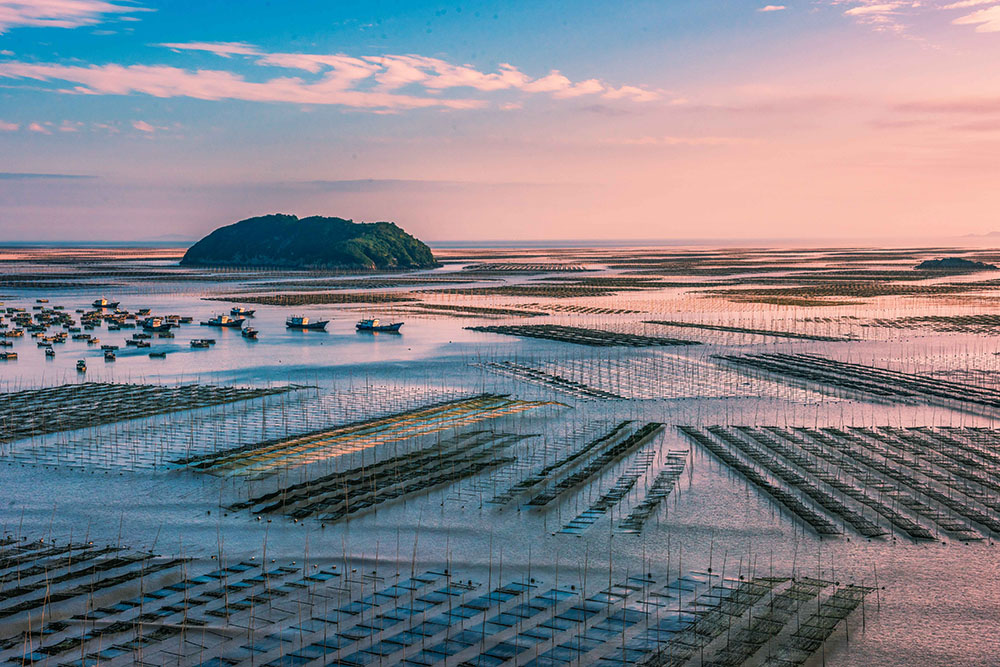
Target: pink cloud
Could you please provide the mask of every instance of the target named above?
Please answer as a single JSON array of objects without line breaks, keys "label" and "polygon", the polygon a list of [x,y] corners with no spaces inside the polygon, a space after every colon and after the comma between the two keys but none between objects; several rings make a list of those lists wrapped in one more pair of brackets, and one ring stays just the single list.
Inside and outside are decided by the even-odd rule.
[{"label": "pink cloud", "polygon": [[136,129],[142,132],[147,133],[154,133],[156,130],[156,128],[150,124],[142,120],[132,121],[132,126]]},{"label": "pink cloud", "polygon": [[787,7],[783,5],[767,5],[762,7],[757,10],[759,12],[771,12],[782,11],[787,9]]},{"label": "pink cloud", "polygon": [[261,82],[251,82],[236,74],[215,70],[187,70],[166,66],[133,65],[73,66],[50,64],[18,63],[1,63],[0,77],[30,79],[41,81],[63,81],[74,84],[73,88],[62,91],[84,94],[105,94],[122,95],[140,93],[162,98],[185,97],[206,100],[231,99],[262,102],[286,102],[302,104],[335,105],[366,109],[406,109],[435,107],[451,109],[468,109],[483,106],[483,101],[464,99],[442,99],[346,89],[342,77],[334,72],[311,84],[296,77],[280,77]]},{"label": "pink cloud", "polygon": [[979,10],[965,16],[954,19],[952,23],[956,25],[975,25],[975,32],[1000,32],[1000,4]]},{"label": "pink cloud", "polygon": [[48,27],[71,28],[99,23],[111,15],[122,14],[153,10],[106,0],[0,0],[0,35],[11,28],[22,27]]},{"label": "pink cloud", "polygon": [[1000,113],[1000,97],[967,97],[961,98],[915,101],[898,104],[894,106],[894,110],[906,112],[958,114],[993,114]]},{"label": "pink cloud", "polygon": [[51,134],[51,131],[44,125],[38,122],[31,122],[27,127],[28,130],[32,132],[44,134]]},{"label": "pink cloud", "polygon": [[0,120],[0,131],[15,131],[19,129],[20,125],[16,123],[13,123]]},{"label": "pink cloud", "polygon": [[558,98],[603,94],[607,98],[643,102],[659,98],[659,93],[642,87],[626,85],[617,88],[595,79],[574,82],[556,70],[536,80],[509,63],[502,63],[495,72],[485,72],[466,64],[454,64],[438,58],[409,54],[354,57],[343,54],[270,53],[261,51],[255,46],[240,42],[226,42],[216,43],[195,42],[191,43],[166,43],[161,45],[177,51],[189,50],[209,52],[223,57],[246,56],[260,65],[302,70],[314,74],[324,73],[332,86],[338,80],[346,89],[356,83],[373,79],[378,92],[385,93],[416,85],[431,93],[457,88],[468,88],[481,92],[513,90],[530,93],[549,93]]},{"label": "pink cloud", "polygon": [[260,55],[260,51],[254,46],[246,43],[238,42],[192,42],[188,43],[163,43],[159,46],[170,48],[176,51],[203,51],[224,57],[229,57],[233,55]]}]

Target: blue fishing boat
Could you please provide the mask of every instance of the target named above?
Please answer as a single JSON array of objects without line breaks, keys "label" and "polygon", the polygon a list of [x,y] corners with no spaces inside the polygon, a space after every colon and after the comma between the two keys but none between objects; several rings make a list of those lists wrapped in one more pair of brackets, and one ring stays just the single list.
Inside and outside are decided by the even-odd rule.
[{"label": "blue fishing boat", "polygon": [[398,333],[404,322],[387,323],[383,323],[378,319],[367,319],[359,321],[356,325],[356,329],[360,331]]},{"label": "blue fishing boat", "polygon": [[286,319],[286,327],[290,329],[311,330],[325,330],[329,320],[320,320],[312,321],[307,317],[292,316]]}]

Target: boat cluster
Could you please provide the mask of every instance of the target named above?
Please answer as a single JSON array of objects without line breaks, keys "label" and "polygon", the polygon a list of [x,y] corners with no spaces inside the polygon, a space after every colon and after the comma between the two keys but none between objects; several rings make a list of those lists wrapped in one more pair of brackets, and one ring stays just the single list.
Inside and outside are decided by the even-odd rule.
[{"label": "boat cluster", "polygon": [[[27,333],[44,352],[46,359],[53,359],[56,355],[54,346],[66,343],[68,339],[85,342],[89,345],[98,345],[102,342],[92,332],[105,325],[109,332],[140,328],[144,331],[135,334],[124,342],[127,347],[149,348],[154,334],[159,338],[174,338],[171,328],[192,322],[194,318],[177,315],[169,315],[164,317],[152,316],[150,308],[141,308],[133,312],[120,308],[120,302],[100,298],[91,303],[91,309],[78,309],[72,314],[65,310],[65,306],[47,306],[49,299],[39,298],[30,311],[22,307],[6,307],[0,314],[0,347],[9,348],[13,347],[12,339],[23,338]],[[118,345],[100,345],[105,361],[115,361]],[[17,351],[0,351],[0,360],[17,360]],[[76,365],[78,371],[86,372],[86,360],[80,359]],[[166,352],[150,352],[150,357],[164,357]]]},{"label": "boat cluster", "polygon": [[[141,308],[133,312],[120,307],[120,302],[102,298],[94,301],[91,309],[77,309],[73,315],[62,306],[47,306],[48,299],[38,299],[30,312],[24,307],[7,307],[0,310],[0,348],[13,348],[13,339],[23,338],[27,332],[44,351],[45,357],[52,360],[56,354],[54,346],[66,343],[70,339],[100,346],[105,362],[115,361],[119,345],[104,344],[92,332],[105,325],[109,332],[141,328],[123,342],[126,347],[141,349],[151,348],[153,339],[173,339],[174,335],[171,329],[193,321],[192,317],[176,315],[155,316],[149,308]],[[234,306],[229,314],[215,315],[200,325],[240,330],[245,339],[256,340],[259,332],[247,323],[255,314],[255,310]],[[398,333],[403,322],[384,322],[378,319],[364,319],[355,325],[359,332]],[[317,320],[302,316],[289,316],[285,322],[287,329],[325,331],[330,320]],[[190,347],[198,349],[209,349],[216,341],[210,338],[198,338],[190,341]],[[3,349],[0,353],[0,361],[16,360],[19,354],[11,349]],[[166,351],[150,349],[149,356],[153,358],[165,358]],[[80,359],[76,368],[81,372],[86,372],[86,361]]]},{"label": "boat cluster", "polygon": [[[236,328],[241,330],[241,335],[245,338],[255,340],[258,335],[258,331],[248,324],[248,319],[254,316],[255,310],[239,307],[235,307],[231,309],[230,315],[220,315],[214,316],[207,321],[202,321],[201,326],[212,326],[226,328]],[[202,339],[191,341],[192,347],[208,347],[208,344],[204,345],[196,345],[196,342],[203,342],[210,339]],[[216,341],[212,340],[209,342],[213,343]],[[243,324],[247,324],[246,328]]]}]

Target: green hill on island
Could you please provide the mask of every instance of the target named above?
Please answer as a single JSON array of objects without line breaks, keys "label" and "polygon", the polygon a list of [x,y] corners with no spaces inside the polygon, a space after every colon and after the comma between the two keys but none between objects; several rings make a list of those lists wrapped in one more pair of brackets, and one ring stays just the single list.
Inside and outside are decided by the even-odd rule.
[{"label": "green hill on island", "polygon": [[432,268],[438,265],[428,246],[391,222],[359,223],[335,217],[312,216],[300,219],[295,215],[273,214],[246,219],[217,229],[190,247],[181,260],[183,266],[216,266],[267,267],[305,269],[395,270]]}]

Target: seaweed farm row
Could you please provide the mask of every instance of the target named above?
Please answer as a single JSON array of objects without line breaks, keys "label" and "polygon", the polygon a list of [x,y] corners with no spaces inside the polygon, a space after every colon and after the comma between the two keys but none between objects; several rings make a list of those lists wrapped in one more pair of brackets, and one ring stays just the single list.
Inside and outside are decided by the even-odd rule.
[{"label": "seaweed farm row", "polygon": [[908,373],[836,360],[813,354],[768,354],[724,355],[719,357],[741,369],[750,369],[829,387],[861,393],[877,398],[924,403],[942,403],[967,407],[976,406],[990,408],[1000,407],[1000,393],[997,389],[937,379],[918,374]]},{"label": "seaweed farm row", "polygon": [[1000,431],[975,428],[796,428],[731,426],[681,427],[681,433],[713,454],[821,535],[839,534],[849,527],[867,538],[878,537],[893,532],[919,541],[948,538],[964,541],[977,540],[1000,533],[1000,478],[995,474]]},{"label": "seaweed farm row", "polygon": [[593,357],[571,356],[561,359],[549,357],[535,361],[524,359],[480,362],[472,365],[485,371],[583,400],[644,400],[702,398],[733,398],[749,396],[772,399],[780,399],[801,403],[831,402],[838,400],[811,389],[780,381],[695,357],[665,353],[615,355]]},{"label": "seaweed farm row", "polygon": [[402,442],[418,436],[425,436],[554,404],[550,402],[521,401],[500,395],[484,394],[474,397],[437,403],[386,416],[297,436],[232,448],[207,455],[178,459],[174,463],[199,471],[219,475],[241,474],[254,476],[274,473],[289,468],[329,460],[382,445]]},{"label": "seaweed farm row", "polygon": [[586,328],[547,324],[541,325],[500,325],[467,327],[468,330],[550,340],[590,346],[605,347],[615,346],[640,347],[681,346],[701,344],[699,342],[674,338],[656,337]]},{"label": "seaweed farm row", "polygon": [[37,389],[0,393],[0,440],[11,440],[54,432],[83,428],[125,420],[240,401],[288,392],[300,388],[292,385],[266,388],[253,388],[192,384],[174,386],[102,383],[80,383]]},{"label": "seaweed farm row", "polygon": [[149,470],[167,468],[172,461],[210,455],[238,446],[252,445],[264,441],[291,437],[405,411],[424,405],[455,399],[461,395],[453,390],[431,386],[419,386],[402,393],[395,387],[380,385],[348,390],[321,392],[315,388],[211,407],[206,409],[81,430],[0,447],[0,453],[9,461],[25,464],[100,470]]},{"label": "seaweed farm row", "polygon": [[634,429],[630,423],[617,427],[602,438],[586,445],[587,452],[593,448],[596,455],[580,468],[569,470],[565,473],[548,480],[542,491],[533,495],[526,504],[533,507],[544,507],[563,495],[598,477],[613,463],[641,447],[658,435],[663,428],[662,424],[651,422]]},{"label": "seaweed farm row", "polygon": [[[145,578],[130,584],[112,569],[98,573],[74,610],[54,603],[31,622],[29,609],[18,610],[21,631],[13,623],[0,639],[0,661],[6,664],[174,665],[178,664],[339,665],[549,665],[573,663],[603,665],[684,665],[699,655],[707,659],[698,664],[740,664],[752,658],[787,661],[779,664],[799,664],[823,648],[824,643],[865,600],[872,587],[807,578],[732,576],[695,572],[660,577],[649,574],[613,577],[589,586],[527,572],[486,573],[485,581],[443,568],[401,572],[398,562],[363,570],[349,562],[265,563],[252,558],[208,569],[181,562],[145,563]],[[3,550],[36,568],[55,556],[33,555],[31,545]],[[124,559],[144,563],[142,554]],[[237,631],[221,631],[220,623]]]},{"label": "seaweed farm row", "polygon": [[650,320],[645,323],[678,328],[687,328],[762,336],[826,342],[846,342],[854,339],[849,338],[789,331],[784,331],[713,324],[677,321],[671,320]]},{"label": "seaweed farm row", "polygon": [[389,501],[416,495],[440,485],[451,484],[491,468],[512,463],[515,459],[504,454],[506,448],[518,441],[521,436],[488,431],[465,432],[423,448],[409,451],[365,465],[347,469],[281,488],[233,505],[232,510],[249,509],[253,514],[281,513],[296,519],[317,516],[325,522],[334,522]]}]

